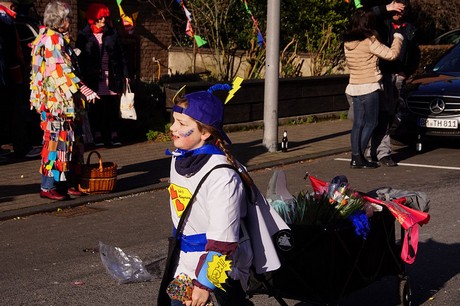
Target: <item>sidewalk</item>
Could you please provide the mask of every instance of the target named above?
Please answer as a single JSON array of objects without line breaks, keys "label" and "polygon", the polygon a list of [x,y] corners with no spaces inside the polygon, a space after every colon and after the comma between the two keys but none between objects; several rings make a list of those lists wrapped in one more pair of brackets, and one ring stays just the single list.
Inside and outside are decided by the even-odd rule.
[{"label": "sidewalk", "polygon": [[[113,193],[98,195],[88,195],[63,201],[53,201],[39,197],[40,184],[39,167],[40,159],[28,160],[4,165],[0,165],[1,174],[0,181],[0,220],[11,219],[41,212],[57,210],[118,197],[167,187],[170,164],[170,158],[164,153],[167,148],[174,149],[172,142],[158,143],[145,142],[114,148],[102,148],[98,150],[103,160],[118,163],[118,175],[117,184]],[[349,135],[352,123],[350,120],[336,120],[300,125],[292,125],[280,126],[278,139],[281,141],[283,130],[287,130],[289,141],[289,152],[268,152],[262,144],[263,130],[257,130],[234,132],[228,134],[233,143],[230,148],[235,157],[251,171],[257,169],[291,163],[302,160],[316,158],[350,150],[350,140]],[[97,156],[93,154],[91,163],[97,162]],[[89,154],[85,152],[85,161]]]}]

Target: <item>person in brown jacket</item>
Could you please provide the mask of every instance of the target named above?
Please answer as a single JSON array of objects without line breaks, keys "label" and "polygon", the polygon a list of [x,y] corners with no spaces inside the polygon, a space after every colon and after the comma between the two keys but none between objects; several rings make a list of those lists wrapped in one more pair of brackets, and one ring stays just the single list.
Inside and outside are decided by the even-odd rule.
[{"label": "person in brown jacket", "polygon": [[377,32],[376,17],[373,12],[362,9],[357,9],[352,17],[349,29],[344,36],[344,47],[347,66],[350,72],[350,78],[345,93],[351,96],[353,101],[353,124],[351,135],[352,159],[350,165],[351,168],[375,168],[379,165],[374,162],[370,162],[364,157],[364,153],[374,130],[378,123],[379,105],[379,93],[382,89],[381,80],[382,76],[378,66],[379,59],[384,59],[389,61],[398,59],[403,40],[403,36],[399,33],[395,33],[393,42],[391,47],[387,47],[379,40],[379,36]]}]

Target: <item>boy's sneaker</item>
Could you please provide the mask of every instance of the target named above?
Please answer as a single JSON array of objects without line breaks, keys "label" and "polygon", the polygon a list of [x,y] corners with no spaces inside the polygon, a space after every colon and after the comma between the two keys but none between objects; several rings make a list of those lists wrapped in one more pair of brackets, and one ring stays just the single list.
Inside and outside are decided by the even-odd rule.
[{"label": "boy's sneaker", "polygon": [[111,141],[112,146],[121,146],[122,144],[119,138],[117,137],[113,137]]},{"label": "boy's sneaker", "polygon": [[11,150],[0,148],[0,156],[4,157],[13,153]]},{"label": "boy's sneaker", "polygon": [[383,157],[379,160],[379,163],[382,165],[384,165],[388,167],[392,167],[397,166],[397,163],[389,156],[385,156]]},{"label": "boy's sneaker", "polygon": [[101,147],[105,145],[105,144],[102,137],[98,136],[100,137],[95,137],[94,141],[94,145],[97,147]]}]

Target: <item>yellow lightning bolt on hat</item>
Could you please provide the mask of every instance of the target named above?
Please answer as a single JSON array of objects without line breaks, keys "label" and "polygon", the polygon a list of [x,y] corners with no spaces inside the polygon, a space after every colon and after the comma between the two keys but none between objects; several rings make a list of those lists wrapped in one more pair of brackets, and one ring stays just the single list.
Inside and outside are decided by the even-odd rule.
[{"label": "yellow lightning bolt on hat", "polygon": [[241,84],[243,80],[244,79],[240,77],[236,77],[233,82],[232,84],[232,88],[229,92],[224,104],[227,104],[233,97],[236,92],[237,91],[241,88]]}]

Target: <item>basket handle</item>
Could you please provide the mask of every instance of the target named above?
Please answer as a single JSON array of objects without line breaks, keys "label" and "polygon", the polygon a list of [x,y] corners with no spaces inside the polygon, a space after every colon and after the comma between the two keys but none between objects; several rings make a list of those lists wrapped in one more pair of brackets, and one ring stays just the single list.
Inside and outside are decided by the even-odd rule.
[{"label": "basket handle", "polygon": [[95,151],[91,151],[88,156],[87,159],[86,165],[90,165],[90,159],[93,153],[94,153],[98,156],[99,160],[99,166],[98,170],[102,172],[103,170],[103,165],[102,158],[99,152]]}]

